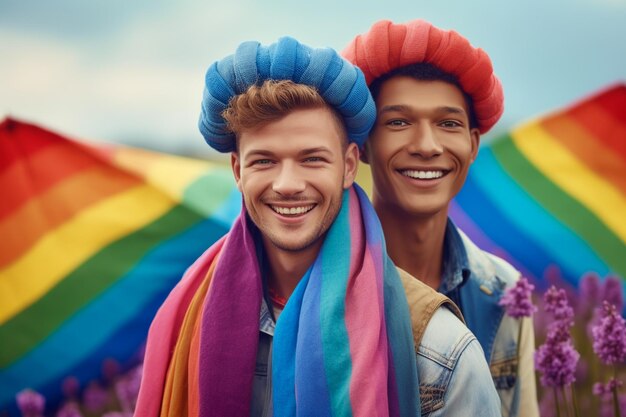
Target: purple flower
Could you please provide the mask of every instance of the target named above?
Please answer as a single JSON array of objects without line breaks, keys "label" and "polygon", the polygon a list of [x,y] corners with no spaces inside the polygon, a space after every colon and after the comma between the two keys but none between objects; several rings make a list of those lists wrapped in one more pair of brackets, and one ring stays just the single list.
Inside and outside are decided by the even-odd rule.
[{"label": "purple flower", "polygon": [[534,285],[530,284],[526,278],[522,277],[514,286],[508,289],[500,300],[499,305],[504,306],[506,310],[506,314],[513,318],[530,317],[537,309],[532,302],[531,296]]},{"label": "purple flower", "polygon": [[622,280],[618,276],[612,275],[608,275],[603,284],[601,300],[607,302],[616,306],[617,310],[621,311],[624,306],[624,301],[622,289]]},{"label": "purple flower", "polygon": [[570,341],[565,342],[555,343],[547,342],[543,345],[539,347],[535,353],[535,368],[542,373],[541,378],[542,385],[546,387],[559,387],[568,385],[575,381],[575,372],[577,363],[580,356],[573,347]]},{"label": "purple flower", "polygon": [[17,393],[16,398],[17,405],[21,412],[24,417],[38,416],[42,416],[45,406],[45,397],[37,392],[28,388]]},{"label": "purple flower", "polygon": [[546,343],[556,344],[570,342],[571,340],[571,336],[568,327],[557,321],[552,323],[548,327],[548,331],[546,337]]},{"label": "purple flower", "polygon": [[78,406],[75,402],[68,402],[63,405],[56,413],[56,417],[83,417],[83,416]]},{"label": "purple flower", "polygon": [[603,363],[610,365],[623,363],[626,358],[626,322],[622,316],[618,313],[615,305],[612,305],[605,301],[604,303],[600,321],[592,328],[593,338],[593,349]]},{"label": "purple flower", "polygon": [[601,396],[602,397],[606,395],[608,391],[606,389],[606,385],[602,383],[595,383],[592,388],[592,393],[597,396]]},{"label": "purple flower", "polygon": [[581,313],[587,313],[593,309],[593,307],[599,302],[601,290],[600,277],[595,273],[588,273],[582,277],[579,287],[579,296]]},{"label": "purple flower", "polygon": [[118,399],[124,411],[131,411],[134,409],[139,391],[142,373],[142,364],[128,371],[125,376],[117,381],[115,385],[115,391]]},{"label": "purple flower", "polygon": [[107,382],[111,381],[119,374],[120,370],[120,366],[116,359],[108,358],[103,361],[102,366],[102,374]]},{"label": "purple flower", "polygon": [[608,395],[612,394],[613,390],[618,389],[624,384],[617,379],[611,378],[606,384],[600,383],[595,383],[592,390],[593,394],[598,396],[605,397]]},{"label": "purple flower", "polygon": [[86,409],[93,412],[100,411],[104,408],[109,401],[109,396],[106,390],[104,390],[97,382],[92,382],[85,390],[83,394],[83,403]]},{"label": "purple flower", "polygon": [[555,286],[551,286],[544,295],[545,309],[548,312],[552,314],[555,320],[565,322],[571,326],[573,317],[573,310],[568,301],[566,293],[564,289],[557,289]]},{"label": "purple flower", "polygon": [[71,376],[64,379],[62,385],[62,390],[64,394],[67,398],[76,398],[78,394],[80,387],[80,381],[75,377]]},{"label": "purple flower", "polygon": [[562,289],[551,286],[543,296],[545,310],[553,315],[555,320],[548,327],[548,331],[545,343],[535,351],[535,368],[542,373],[541,378],[542,385],[546,387],[559,387],[571,384],[576,380],[575,373],[580,355],[574,348],[569,330],[573,323],[573,311],[568,302],[566,292]]}]

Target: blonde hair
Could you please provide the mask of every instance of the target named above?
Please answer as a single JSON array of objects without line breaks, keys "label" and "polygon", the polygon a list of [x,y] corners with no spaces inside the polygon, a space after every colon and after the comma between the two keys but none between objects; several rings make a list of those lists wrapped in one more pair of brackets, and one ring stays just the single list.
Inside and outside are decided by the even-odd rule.
[{"label": "blonde hair", "polygon": [[261,126],[280,119],[295,110],[304,109],[326,108],[330,111],[336,121],[337,126],[343,138],[343,142],[347,144],[347,132],[343,119],[335,109],[326,102],[315,88],[307,85],[294,83],[290,80],[265,80],[262,85],[251,85],[246,92],[232,97],[226,109],[221,114],[226,121],[227,127],[238,139],[243,131]]}]

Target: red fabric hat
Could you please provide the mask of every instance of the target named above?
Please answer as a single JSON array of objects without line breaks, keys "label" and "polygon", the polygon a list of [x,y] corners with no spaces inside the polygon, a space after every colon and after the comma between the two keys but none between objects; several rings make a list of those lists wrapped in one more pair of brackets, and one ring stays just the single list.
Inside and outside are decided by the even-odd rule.
[{"label": "red fabric hat", "polygon": [[403,24],[395,24],[387,19],[375,23],[367,33],[355,37],[341,54],[363,71],[368,85],[378,77],[394,69],[411,64],[423,62],[431,64],[456,77],[464,91],[472,98],[479,129],[484,135],[497,122],[504,110],[504,97],[501,83],[494,73],[490,58],[482,49],[473,47],[468,40],[454,31],[442,30],[423,20],[416,20]]}]

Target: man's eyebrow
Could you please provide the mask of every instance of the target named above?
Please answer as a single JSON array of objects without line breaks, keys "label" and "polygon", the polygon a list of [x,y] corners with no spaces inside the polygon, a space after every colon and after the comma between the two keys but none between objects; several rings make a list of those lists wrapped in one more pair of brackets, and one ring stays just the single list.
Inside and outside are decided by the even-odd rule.
[{"label": "man's eyebrow", "polygon": [[440,111],[440,112],[445,113],[461,114],[465,115],[467,113],[466,112],[463,108],[451,106],[443,106],[436,109]]},{"label": "man's eyebrow", "polygon": [[[403,112],[407,113],[412,111],[413,109],[412,107],[405,105],[397,104],[399,105],[387,105],[382,107],[378,112],[379,116],[387,112]],[[454,114],[466,114],[466,112],[463,108],[454,106],[441,106],[433,109],[433,112],[441,113]]]},{"label": "man's eyebrow", "polygon": [[324,146],[319,146],[321,147],[308,148],[301,151],[298,153],[302,156],[304,156],[316,153],[332,153],[330,149]]},{"label": "man's eyebrow", "polygon": [[[272,157],[275,155],[274,152],[264,149],[253,149],[245,153],[245,158],[264,157]],[[329,148],[324,146],[319,147],[307,148],[300,151],[298,153],[299,156],[304,156],[317,153],[325,153],[332,154],[332,152]]]},{"label": "man's eyebrow", "polygon": [[409,106],[405,105],[386,105],[381,108],[378,112],[379,115],[388,112],[408,112],[411,110]]},{"label": "man's eyebrow", "polygon": [[253,149],[250,151],[246,152],[245,156],[246,158],[257,157],[270,157],[274,155],[274,153],[270,151],[263,149]]}]

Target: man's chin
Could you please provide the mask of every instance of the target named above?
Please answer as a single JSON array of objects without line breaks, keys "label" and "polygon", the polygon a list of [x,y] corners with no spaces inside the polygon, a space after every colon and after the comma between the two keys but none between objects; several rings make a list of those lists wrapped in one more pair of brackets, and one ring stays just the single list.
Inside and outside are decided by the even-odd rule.
[{"label": "man's chin", "polygon": [[310,248],[316,244],[319,240],[319,238],[313,238],[311,239],[299,239],[295,241],[291,241],[282,239],[270,239],[270,241],[274,247],[285,252],[296,253],[304,251]]},{"label": "man's chin", "polygon": [[413,202],[404,204],[401,205],[401,209],[406,213],[416,217],[430,217],[436,215],[442,211],[442,210],[446,211],[450,201],[442,201],[432,202],[422,201],[417,204]]}]

